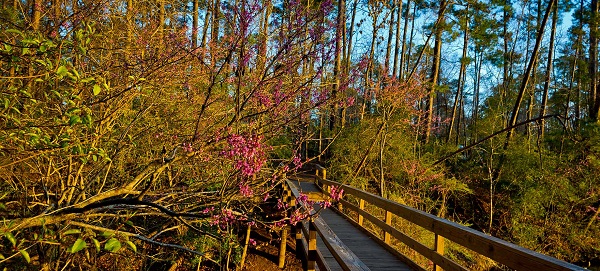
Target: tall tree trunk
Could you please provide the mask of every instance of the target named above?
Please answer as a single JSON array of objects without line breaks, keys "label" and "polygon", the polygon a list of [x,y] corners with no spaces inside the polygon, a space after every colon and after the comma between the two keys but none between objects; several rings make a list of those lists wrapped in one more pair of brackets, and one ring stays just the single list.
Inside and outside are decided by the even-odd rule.
[{"label": "tall tree trunk", "polygon": [[204,21],[203,26],[203,30],[201,40],[200,47],[204,48],[206,44],[208,34],[208,30],[210,23],[210,19],[212,16],[211,8],[212,4],[212,0],[206,0],[206,7]]},{"label": "tall tree trunk", "polygon": [[342,40],[345,22],[345,0],[338,0],[337,10],[338,9],[336,29],[335,51],[334,60],[334,84],[333,89],[332,96],[334,103],[330,117],[330,125],[329,129],[334,130],[336,124],[341,117],[339,110],[339,103],[336,101],[339,95],[339,91],[341,79],[341,74],[342,47]]},{"label": "tall tree trunk", "polygon": [[158,30],[159,40],[159,46],[162,50],[164,47],[164,42],[165,36],[164,31],[165,19],[166,15],[165,6],[165,0],[158,0],[159,8]]},{"label": "tall tree trunk", "polygon": [[[573,61],[571,68],[571,75],[569,85],[568,95],[566,103],[564,118],[568,119],[570,109],[569,105],[572,98],[571,95],[573,94],[575,81],[577,84],[576,91],[574,100],[574,113],[575,115],[573,127],[578,127],[580,116],[580,87],[579,76],[576,77],[576,73],[578,70],[578,63],[581,59],[582,37],[583,22],[580,19],[577,32],[577,37],[575,45],[575,53]],[[582,19],[583,7],[583,0],[580,0],[579,14]]]},{"label": "tall tree trunk", "polygon": [[[402,45],[400,45],[400,32],[402,8],[402,0],[397,0],[397,7],[396,34],[395,45],[394,58],[392,72],[392,77],[395,78],[398,72],[397,68],[398,66],[398,61],[400,49],[400,46],[404,47],[405,40],[402,40]],[[405,28],[404,33],[404,38],[406,33]],[[410,0],[408,1],[410,4]]]},{"label": "tall tree trunk", "polygon": [[375,48],[376,41],[378,30],[377,24],[379,13],[377,10],[373,10],[373,15],[372,13],[373,18],[372,27],[373,28],[368,62],[367,69],[365,73],[365,86],[363,95],[362,106],[360,117],[360,120],[363,120],[367,108],[370,103],[371,95],[371,74],[373,71]]},{"label": "tall tree trunk", "polygon": [[440,72],[441,52],[443,27],[444,21],[444,11],[447,4],[447,0],[443,0],[440,4],[440,7],[438,11],[438,20],[439,24],[436,24],[435,32],[435,36],[433,56],[433,64],[431,72],[431,77],[430,82],[431,84],[427,99],[427,122],[425,134],[425,142],[428,143],[430,139],[433,126],[434,101],[436,94],[436,88],[438,83]]},{"label": "tall tree trunk", "polygon": [[512,5],[510,0],[505,0],[503,7],[503,27],[502,31],[503,41],[503,79],[502,86],[503,87],[499,88],[500,104],[501,108],[503,108],[504,102],[507,94],[509,90],[511,84],[512,78],[511,68],[513,64],[513,50],[510,49],[511,34],[508,30],[509,24],[512,17]]},{"label": "tall tree trunk", "polygon": [[263,19],[261,23],[261,26],[259,38],[260,39],[259,50],[257,58],[257,72],[264,75],[266,71],[265,70],[266,61],[267,57],[267,46],[269,38],[269,22],[272,10],[272,4],[271,0],[264,0],[264,6]]},{"label": "tall tree trunk", "polygon": [[590,112],[589,114],[592,121],[599,121],[600,101],[600,92],[597,90],[598,86],[598,37],[599,31],[598,26],[599,14],[599,4],[598,0],[591,0],[590,7],[589,41],[590,42],[589,51],[589,69],[590,91],[589,90],[590,98]]},{"label": "tall tree trunk", "polygon": [[392,44],[392,40],[394,32],[395,12],[396,4],[394,1],[390,9],[390,22],[388,26],[388,35],[387,40],[386,53],[384,63],[384,67],[386,74],[389,74],[391,52]]},{"label": "tall tree trunk", "polygon": [[505,141],[503,148],[504,151],[501,155],[497,166],[494,170],[492,177],[492,181],[497,180],[500,175],[501,170],[506,159],[506,150],[508,149],[517,120],[521,102],[526,91],[531,75],[534,66],[535,66],[538,53],[550,12],[551,12],[557,0],[551,0],[549,3],[540,26],[538,30],[535,45],[521,84],[519,90],[512,113],[510,117],[510,121],[507,126],[508,128]]},{"label": "tall tree trunk", "polygon": [[[414,18],[411,18],[411,28],[408,45],[407,54],[403,54],[402,57],[403,58],[407,57],[406,58],[406,60],[401,60],[401,61],[405,66],[405,72],[409,72],[410,62],[410,56],[412,55],[413,41],[414,36],[415,22]],[[413,7],[413,13],[412,11],[413,17],[416,13],[417,9],[417,7],[416,3]],[[399,67],[402,69],[402,66]],[[402,77],[402,74],[399,75]]]},{"label": "tall tree trunk", "polygon": [[41,15],[42,5],[42,0],[30,0],[31,2],[31,10],[32,14],[31,23],[31,27],[34,31],[38,31],[40,26]]},{"label": "tall tree trunk", "polygon": [[457,89],[452,110],[452,116],[451,114],[449,129],[446,142],[448,142],[451,140],[454,126],[456,119],[457,109],[460,105],[459,101],[462,99],[462,89],[463,89],[465,73],[467,65],[467,56],[469,36],[469,4],[467,4],[466,9],[464,32],[462,53]]},{"label": "tall tree trunk", "polygon": [[215,45],[217,44],[218,40],[220,24],[220,5],[221,1],[219,0],[214,0],[212,8],[212,14],[211,35],[211,42]]},{"label": "tall tree trunk", "polygon": [[348,46],[346,47],[345,58],[347,59],[346,66],[346,73],[348,73],[350,69],[353,38],[355,23],[356,14],[358,2],[358,0],[354,0],[353,5],[351,18],[350,27],[348,38]]},{"label": "tall tree trunk", "polygon": [[481,82],[481,74],[483,59],[483,52],[475,52],[475,68],[476,74],[474,82],[473,106],[472,110],[471,124],[473,132],[471,137],[473,142],[478,142],[478,135],[479,103],[479,98]]},{"label": "tall tree trunk", "polygon": [[[537,59],[537,57],[545,29],[549,15],[554,5],[556,0],[551,0],[548,6],[542,22],[538,30],[536,40],[532,54],[529,60],[529,63],[525,72],[523,80],[520,87],[510,119],[507,127],[511,127],[516,124],[520,106],[527,88],[531,75],[532,71]],[[508,148],[509,142],[512,136],[513,129],[508,129],[507,135],[504,147],[505,151]]]},{"label": "tall tree trunk", "polygon": [[134,9],[134,4],[133,0],[127,0],[126,21],[127,19],[127,47],[128,49],[126,54],[129,55],[131,52],[131,46],[133,45],[134,33]]},{"label": "tall tree trunk", "polygon": [[[406,13],[405,11],[404,20],[404,24],[402,41],[399,66],[398,77],[401,80],[403,80],[403,74],[405,63],[405,53],[407,40],[406,39],[408,27],[408,25],[410,18],[410,12],[411,0],[407,0]],[[411,31],[411,36],[412,34],[412,29]]]},{"label": "tall tree trunk", "polygon": [[192,42],[192,48],[196,48],[198,44],[198,39],[199,19],[199,0],[193,0],[192,21],[193,21],[192,30],[192,34],[191,38]]},{"label": "tall tree trunk", "polygon": [[53,1],[54,9],[54,26],[56,30],[57,32],[58,30],[59,24],[61,21],[61,8],[62,0],[55,0]]},{"label": "tall tree trunk", "polygon": [[[553,14],[551,27],[551,31],[550,42],[548,52],[548,58],[547,62],[545,79],[539,116],[541,117],[546,114],[546,109],[549,91],[550,83],[552,76],[553,65],[555,36],[556,32],[556,28],[558,17],[558,2],[553,10]],[[545,119],[541,119],[540,124],[540,138],[543,139],[545,131]]]}]

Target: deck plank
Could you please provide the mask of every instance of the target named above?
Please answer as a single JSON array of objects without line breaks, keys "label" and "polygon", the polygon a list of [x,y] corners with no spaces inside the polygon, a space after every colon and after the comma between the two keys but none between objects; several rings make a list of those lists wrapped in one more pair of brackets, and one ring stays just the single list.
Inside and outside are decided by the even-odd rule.
[{"label": "deck plank", "polygon": [[[337,236],[370,270],[377,271],[406,271],[411,270],[407,265],[372,239],[362,231],[354,227],[351,223],[344,219],[341,215],[330,209],[321,210],[320,216],[334,232]],[[322,252],[329,266],[333,270],[342,270],[320,238],[317,242],[318,249]],[[305,180],[301,179],[295,179],[294,184],[299,185],[299,189],[304,193],[313,193],[319,191],[318,187],[312,183],[312,179],[308,178]]]}]

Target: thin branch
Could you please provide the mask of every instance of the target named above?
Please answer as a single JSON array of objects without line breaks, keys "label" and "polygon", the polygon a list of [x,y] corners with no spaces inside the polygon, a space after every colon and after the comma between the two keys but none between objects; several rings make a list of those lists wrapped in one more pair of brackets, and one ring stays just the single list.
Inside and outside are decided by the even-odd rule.
[{"label": "thin branch", "polygon": [[500,134],[511,130],[517,127],[527,124],[531,122],[537,122],[543,119],[554,117],[561,117],[558,115],[554,114],[552,115],[548,115],[539,117],[532,119],[526,120],[496,132],[476,142],[464,147],[459,149],[444,156],[432,164],[434,166],[457,154],[472,148],[487,140]]}]

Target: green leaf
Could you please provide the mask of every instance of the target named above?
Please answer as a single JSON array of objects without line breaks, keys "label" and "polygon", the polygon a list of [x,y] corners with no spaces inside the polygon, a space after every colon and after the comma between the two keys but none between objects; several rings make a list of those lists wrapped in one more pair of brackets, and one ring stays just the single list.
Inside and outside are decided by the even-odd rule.
[{"label": "green leaf", "polygon": [[93,88],[93,92],[94,96],[98,95],[100,93],[101,89],[101,87],[97,84],[95,84]]},{"label": "green leaf", "polygon": [[24,34],[20,31],[16,29],[8,29],[6,30],[5,31],[5,32],[10,33],[19,34],[17,35],[24,36]]},{"label": "green leaf", "polygon": [[65,235],[78,234],[82,232],[78,229],[70,229],[66,231],[62,234]]},{"label": "green leaf", "polygon": [[78,238],[68,251],[71,253],[75,253],[87,247],[87,245],[85,241],[84,241],[80,238]]},{"label": "green leaf", "polygon": [[13,244],[11,245],[16,246],[16,240],[13,234],[9,232],[7,232],[3,235]]},{"label": "green leaf", "polygon": [[105,244],[104,249],[111,252],[117,252],[121,247],[121,243],[115,238],[110,238]]},{"label": "green leaf", "polygon": [[93,123],[92,118],[92,116],[88,114],[86,115],[84,115],[83,123],[86,124],[91,125]]},{"label": "green leaf", "polygon": [[130,241],[126,241],[126,244],[135,252],[137,252],[137,248],[135,244],[134,243]]},{"label": "green leaf", "polygon": [[92,240],[96,248],[96,251],[99,252],[101,248],[100,242],[96,239],[94,238],[92,238]]},{"label": "green leaf", "polygon": [[99,234],[101,235],[100,236],[104,237],[105,238],[109,238],[113,236],[113,233],[109,232],[103,232]]},{"label": "green leaf", "polygon": [[81,121],[80,117],[76,115],[74,115],[70,117],[69,121],[69,125],[71,125],[71,126],[75,124],[80,123]]},{"label": "green leaf", "polygon": [[87,83],[95,81],[95,78],[93,77],[87,77],[89,78],[85,78],[80,81],[83,83]]},{"label": "green leaf", "polygon": [[31,262],[31,261],[30,257],[27,251],[25,250],[19,250],[19,251],[25,260],[29,263]]},{"label": "green leaf", "polygon": [[65,66],[61,66],[57,68],[56,74],[59,75],[61,77],[66,75],[68,74],[68,70]]},{"label": "green leaf", "polygon": [[4,260],[5,259],[5,255],[4,257],[1,253],[0,256],[0,260]]}]

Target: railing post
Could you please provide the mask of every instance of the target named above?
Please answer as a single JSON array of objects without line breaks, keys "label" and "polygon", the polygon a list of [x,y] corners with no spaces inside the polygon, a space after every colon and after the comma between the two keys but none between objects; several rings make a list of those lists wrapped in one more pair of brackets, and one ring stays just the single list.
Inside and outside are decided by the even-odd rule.
[{"label": "railing post", "polygon": [[289,226],[284,226],[282,230],[280,246],[279,255],[279,260],[278,264],[279,268],[284,268],[285,264],[285,258],[287,243],[287,237],[289,229]]},{"label": "railing post", "polygon": [[295,231],[296,249],[296,257],[303,260],[304,262],[303,256],[304,258],[304,251],[302,239],[302,222],[298,222],[295,226]]},{"label": "railing post", "polygon": [[[385,222],[387,225],[391,225],[392,219],[392,213],[387,210],[385,212]],[[386,244],[390,244],[390,236],[391,236],[389,232],[385,231],[384,232],[384,241]]]},{"label": "railing post", "polygon": [[[365,203],[364,199],[360,198],[362,199],[359,199],[359,208],[360,210],[364,210],[365,204]],[[358,217],[358,223],[362,228],[363,224],[364,218],[359,212]]]},{"label": "railing post", "polygon": [[316,227],[314,224],[314,220],[311,218],[309,222],[309,230],[308,249],[308,253],[307,266],[306,270],[309,271],[314,271],[316,268],[316,260],[318,256],[317,251],[317,238],[316,240],[317,234]]},{"label": "railing post", "polygon": [[326,179],[327,175],[327,172],[325,168],[323,168],[321,169],[322,177],[321,175],[322,179]]},{"label": "railing post", "polygon": [[[288,233],[290,230],[290,226],[284,226],[281,233],[281,239],[279,253],[279,260],[278,264],[279,268],[284,268],[285,264],[285,257],[287,245],[287,239]],[[285,183],[283,184],[284,190],[284,202],[286,202],[290,207],[290,208],[294,208],[296,204],[295,198],[293,197],[292,196],[291,190]],[[291,209],[287,212],[287,217],[291,216]]]},{"label": "railing post", "polygon": [[[435,252],[441,255],[444,255],[444,237],[441,236],[437,234],[435,234],[434,247]],[[443,269],[441,267],[434,263],[434,271],[442,271]]]}]

